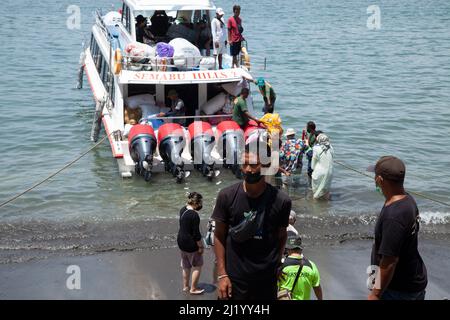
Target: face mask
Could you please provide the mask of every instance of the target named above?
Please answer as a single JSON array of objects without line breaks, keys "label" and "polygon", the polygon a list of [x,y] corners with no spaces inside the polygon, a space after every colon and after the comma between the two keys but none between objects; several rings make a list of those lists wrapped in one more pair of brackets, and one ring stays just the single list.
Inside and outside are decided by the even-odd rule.
[{"label": "face mask", "polygon": [[382,191],[382,190],[377,184],[376,186],[376,190],[379,194],[383,194]]},{"label": "face mask", "polygon": [[260,172],[255,172],[257,173],[245,173],[243,174],[245,182],[249,184],[254,184],[259,182],[262,178],[263,177]]},{"label": "face mask", "polygon": [[200,211],[201,210],[203,206],[201,205],[199,205],[196,210],[196,211]]}]

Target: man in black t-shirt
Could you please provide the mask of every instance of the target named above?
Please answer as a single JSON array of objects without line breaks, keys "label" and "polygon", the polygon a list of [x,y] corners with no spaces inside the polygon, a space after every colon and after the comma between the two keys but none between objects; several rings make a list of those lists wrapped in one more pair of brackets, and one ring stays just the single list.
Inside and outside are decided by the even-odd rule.
[{"label": "man in black t-shirt", "polygon": [[[248,300],[256,299],[273,300],[277,299],[277,270],[280,264],[286,238],[286,234],[291,206],[291,200],[286,194],[266,182],[261,173],[262,166],[259,157],[246,148],[244,155],[244,162],[241,169],[245,180],[221,190],[218,195],[212,218],[216,223],[214,248],[217,260],[218,290],[219,299]],[[237,226],[253,212],[256,212],[256,217],[261,219],[255,232],[246,241],[237,241],[231,234],[230,228]]]},{"label": "man in black t-shirt", "polygon": [[374,279],[374,286],[369,295],[369,300],[423,300],[425,296],[425,289],[427,285],[427,270],[418,251],[419,212],[415,201],[412,196],[405,192],[403,185],[406,169],[404,163],[398,158],[391,156],[385,156],[380,159],[375,166],[369,167],[369,171],[375,172],[375,181],[377,188],[380,188],[386,200],[377,220],[375,228],[375,241],[372,251],[371,264],[378,267]]}]

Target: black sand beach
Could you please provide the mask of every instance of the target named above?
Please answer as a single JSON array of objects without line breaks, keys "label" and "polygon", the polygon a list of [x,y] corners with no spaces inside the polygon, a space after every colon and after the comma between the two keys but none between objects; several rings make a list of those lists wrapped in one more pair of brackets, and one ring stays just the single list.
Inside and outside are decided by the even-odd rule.
[{"label": "black sand beach", "polygon": [[[132,251],[110,252],[100,253],[83,256],[52,256],[46,259],[17,263],[0,264],[0,299],[169,299],[180,300],[217,299],[212,281],[212,272],[213,250],[205,250],[205,265],[201,278],[201,285],[207,290],[203,296],[192,296],[181,292],[181,275],[178,248],[166,248],[164,249],[143,249]],[[365,271],[368,265],[371,245],[371,240],[349,240],[340,244],[309,246],[305,249],[305,254],[318,265],[321,275],[325,299],[366,299],[367,295]],[[420,249],[428,269],[429,279],[426,299],[442,299],[450,297],[450,281],[447,275],[450,264],[450,253],[447,240],[426,239],[421,241]],[[65,282],[69,276],[66,272],[69,265],[78,265],[81,270],[81,290],[68,290]]]}]

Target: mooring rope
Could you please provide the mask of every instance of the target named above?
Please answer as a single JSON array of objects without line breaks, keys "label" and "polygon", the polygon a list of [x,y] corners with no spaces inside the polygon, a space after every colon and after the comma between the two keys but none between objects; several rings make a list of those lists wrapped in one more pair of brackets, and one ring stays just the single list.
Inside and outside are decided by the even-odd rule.
[{"label": "mooring rope", "polygon": [[[423,194],[418,192],[408,190],[408,193],[424,198],[433,202],[435,202],[445,206],[450,207],[450,204]],[[339,161],[335,160],[332,160],[336,163],[346,168],[347,169],[355,172],[370,178],[373,179],[374,177],[366,173],[359,170],[353,168]]]},{"label": "mooring rope", "polygon": [[61,172],[74,164],[99,145],[107,138],[108,138],[108,134],[99,141],[85,152],[78,156],[73,160],[68,163],[58,170],[39,182],[35,184],[29,188],[5,201],[0,204],[0,208],[1,208],[12,202],[18,198],[22,196],[36,188]]}]

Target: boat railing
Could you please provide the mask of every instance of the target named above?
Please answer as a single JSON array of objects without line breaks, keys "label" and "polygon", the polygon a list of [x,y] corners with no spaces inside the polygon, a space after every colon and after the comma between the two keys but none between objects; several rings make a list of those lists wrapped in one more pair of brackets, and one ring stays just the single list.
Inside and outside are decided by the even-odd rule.
[{"label": "boat railing", "polygon": [[[191,56],[155,57],[139,56],[127,54],[124,54],[122,61],[122,70],[135,71],[157,71],[161,72],[168,71],[187,71],[210,70],[219,70],[218,60],[211,56]],[[241,55],[240,62],[240,66],[244,67],[248,70],[267,70],[267,59],[264,57],[255,58],[247,62]],[[214,59],[214,63],[208,62],[204,60],[204,59]],[[232,66],[226,66],[226,68],[230,68]],[[205,61],[204,65],[200,62]]]}]

